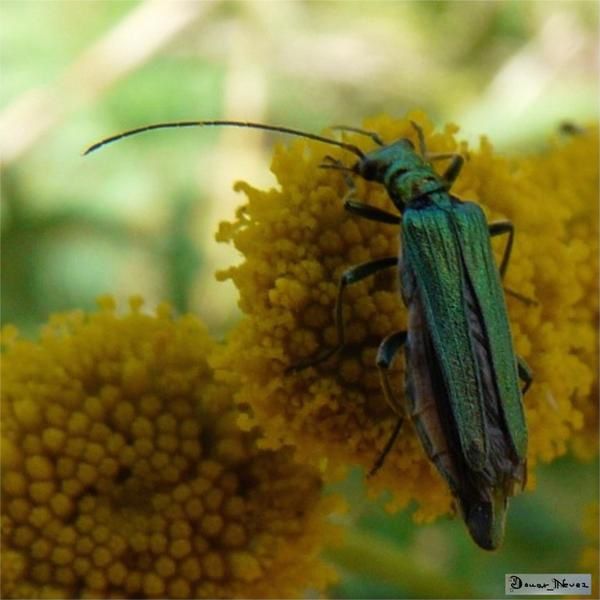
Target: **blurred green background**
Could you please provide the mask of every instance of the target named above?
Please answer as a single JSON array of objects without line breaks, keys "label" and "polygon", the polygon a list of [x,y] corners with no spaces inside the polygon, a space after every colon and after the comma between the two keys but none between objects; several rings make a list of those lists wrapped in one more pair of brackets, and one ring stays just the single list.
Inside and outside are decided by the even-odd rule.
[{"label": "blurred green background", "polygon": [[[150,306],[167,299],[180,311],[194,311],[220,336],[239,318],[233,285],[215,282],[213,272],[239,260],[234,250],[215,244],[214,235],[218,221],[231,218],[241,200],[230,188],[240,178],[262,187],[274,183],[268,168],[274,137],[263,133],[232,129],[159,132],[123,142],[84,159],[80,155],[87,145],[112,133],[156,121],[223,118],[260,121],[317,131],[332,123],[359,124],[365,116],[383,112],[398,116],[417,106],[427,111],[436,123],[454,121],[471,142],[486,133],[500,151],[526,151],[543,145],[562,119],[582,123],[598,120],[598,6],[596,2],[310,2],[294,1],[132,2],[2,1],[1,6],[0,156],[2,160],[2,318],[32,336],[52,312],[76,308],[93,309],[95,296],[109,292],[121,300],[140,292]],[[429,526],[414,526],[409,511],[392,517],[363,495],[358,473],[341,486],[353,505],[345,519],[349,532],[347,545],[329,554],[343,575],[332,597],[503,597],[504,572],[575,572],[585,539],[580,530],[583,507],[598,497],[598,464],[578,464],[568,457],[538,470],[539,489],[513,501],[505,547],[491,556],[474,547],[459,521],[443,520]]]}]

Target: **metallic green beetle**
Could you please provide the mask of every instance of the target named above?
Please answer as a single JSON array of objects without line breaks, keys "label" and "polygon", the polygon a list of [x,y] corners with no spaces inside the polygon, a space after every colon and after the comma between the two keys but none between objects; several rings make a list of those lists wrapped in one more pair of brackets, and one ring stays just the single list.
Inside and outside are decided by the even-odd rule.
[{"label": "metallic green beetle", "polygon": [[[508,220],[488,225],[481,209],[474,203],[462,201],[448,193],[464,162],[459,154],[428,154],[421,129],[413,123],[419,139],[419,154],[408,138],[385,145],[377,134],[350,127],[336,127],[369,136],[380,147],[366,154],[355,145],[283,127],[235,121],[187,121],[150,125],[118,134],[89,147],[87,154],[110,142],[149,130],[173,127],[222,126],[250,127],[304,137],[340,147],[359,156],[352,167],[330,158],[321,166],[346,172],[351,191],[344,202],[345,209],[363,218],[401,226],[401,256],[382,258],[349,268],[341,277],[335,310],[338,343],[334,347],[310,359],[289,367],[293,372],[323,362],[344,347],[345,337],[342,310],[344,288],[386,268],[399,268],[400,290],[408,311],[408,330],[392,333],[380,344],[377,360],[386,399],[398,417],[397,425],[370,474],[380,468],[401,429],[406,411],[410,416],[427,454],[449,486],[474,542],[484,549],[495,549],[502,543],[508,498],[522,489],[526,481],[527,430],[521,397],[532,383],[531,373],[524,361],[515,355],[501,281],[508,265],[515,231]],[[355,200],[350,173],[383,185],[401,215],[395,215]],[[402,346],[407,357],[406,393],[408,412],[394,396],[387,373]],[[489,237],[507,233],[508,239],[499,270],[495,265]],[[433,170],[430,161],[450,158],[450,165],[441,177]],[[526,382],[522,391],[518,387],[518,376]]]},{"label": "metallic green beetle", "polygon": [[[408,138],[386,145],[373,133],[350,128],[342,128],[368,135],[381,147],[360,158],[351,168],[331,159],[328,166],[383,184],[401,217],[347,198],[345,208],[365,218],[401,226],[401,254],[352,267],[342,275],[336,306],[338,345],[319,356],[294,366],[296,370],[325,360],[345,344],[341,311],[344,288],[384,268],[399,267],[401,293],[408,310],[408,329],[390,334],[380,345],[377,358],[386,399],[398,416],[397,427],[371,472],[378,470],[401,428],[405,410],[393,394],[387,374],[395,355],[404,345],[407,363],[406,390],[408,410],[427,455],[447,482],[474,541],[483,549],[494,550],[502,543],[508,498],[524,487],[526,479],[527,429],[521,397],[532,382],[530,369],[514,352],[501,281],[508,265],[515,230],[508,220],[488,225],[480,207],[448,194],[464,160],[459,154],[427,154],[422,130],[413,122],[419,138],[420,156]],[[489,236],[509,234],[499,271],[495,264]],[[436,174],[428,160],[452,159],[443,177]],[[526,381],[522,393],[519,388],[518,376]]]}]

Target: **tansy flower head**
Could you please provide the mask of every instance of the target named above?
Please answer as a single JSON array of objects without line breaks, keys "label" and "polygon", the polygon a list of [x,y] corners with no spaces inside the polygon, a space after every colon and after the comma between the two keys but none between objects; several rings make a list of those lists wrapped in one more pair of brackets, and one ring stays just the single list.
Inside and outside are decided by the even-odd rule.
[{"label": "tansy flower head", "polygon": [[126,597],[139,598],[296,597],[307,588],[322,589],[333,574],[316,557],[322,540],[330,531],[323,518],[333,501],[321,498],[321,481],[315,469],[293,463],[289,450],[258,450],[255,432],[240,432],[231,403],[232,389],[214,381],[206,359],[215,347],[202,325],[192,316],[173,319],[167,306],[159,307],[155,316],[141,313],[139,300],[131,301],[131,313],[119,318],[110,300],[104,300],[100,312],[89,315],[78,312],[53,317],[38,343],[20,341],[13,330],[6,331],[2,373],[2,571],[3,597]]},{"label": "tansy flower head", "polygon": [[[594,375],[591,393],[576,388],[571,398],[574,407],[583,414],[583,427],[572,436],[571,445],[576,455],[586,460],[597,456],[598,450],[599,417],[598,412],[598,329],[599,325],[598,294],[599,219],[598,210],[598,194],[600,190],[598,167],[598,128],[589,128],[571,137],[568,144],[560,139],[555,140],[551,151],[532,161],[536,180],[546,181],[551,190],[552,205],[567,211],[564,233],[568,252],[582,255],[575,265],[578,298],[571,306],[569,324],[571,331],[572,352],[581,362],[589,367]],[[561,280],[563,273],[557,271],[557,279]]]},{"label": "tansy flower head", "polygon": [[[343,311],[347,345],[328,361],[292,374],[287,368],[335,345],[337,339],[332,312],[341,273],[352,265],[399,253],[398,227],[362,219],[343,210],[342,200],[348,188],[342,172],[318,168],[327,154],[350,166],[357,159],[340,149],[305,140],[276,148],[272,166],[281,188],[262,192],[243,182],[236,185],[249,199],[238,211],[236,221],[222,225],[217,239],[235,243],[245,261],[219,275],[233,280],[240,292],[240,307],[246,315],[215,362],[223,378],[239,378],[238,404],[252,407],[252,414],[243,418],[246,428],[258,423],[265,427],[269,447],[294,444],[300,458],[322,466],[327,475],[337,475],[344,466],[357,463],[368,469],[380,453],[397,419],[384,401],[374,358],[382,337],[406,327],[406,312],[399,295],[396,272],[384,272],[347,288]],[[457,127],[450,124],[437,133],[422,112],[415,112],[400,120],[377,116],[363,123],[387,142],[408,136],[419,148],[411,119],[422,126],[429,152],[460,152],[468,159],[451,191],[458,197],[480,203],[490,221],[507,218],[516,225],[516,241],[504,285],[538,302],[531,306],[507,297],[516,349],[532,367],[535,381],[525,400],[529,426],[529,464],[559,456],[593,415],[591,394],[595,373],[592,357],[595,346],[596,293],[592,294],[596,269],[595,241],[597,180],[597,132],[589,131],[553,149],[548,155],[509,159],[496,155],[485,138],[477,151],[454,139]],[[427,459],[411,427],[406,426],[381,471],[368,481],[371,491],[392,490],[394,498],[390,506],[400,507],[415,498],[422,507],[416,516],[426,518],[449,509],[450,495]],[[374,207],[397,213],[383,188],[355,176],[356,197]],[[398,359],[391,376],[396,396],[403,397],[403,359]],[[346,134],[346,140],[369,151],[375,144],[365,136]],[[493,241],[498,261],[506,243]],[[447,165],[442,161],[434,163],[440,171]],[[575,159],[585,152],[585,164]]]}]

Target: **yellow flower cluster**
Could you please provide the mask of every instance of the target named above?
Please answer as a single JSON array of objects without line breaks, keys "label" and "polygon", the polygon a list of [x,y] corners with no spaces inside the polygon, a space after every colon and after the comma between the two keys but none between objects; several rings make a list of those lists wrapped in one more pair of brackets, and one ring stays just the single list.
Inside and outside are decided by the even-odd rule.
[{"label": "yellow flower cluster", "polygon": [[568,319],[571,341],[571,352],[590,368],[593,375],[591,393],[588,387],[576,390],[572,397],[573,406],[583,414],[583,426],[571,440],[572,447],[576,455],[586,460],[597,456],[598,450],[599,419],[598,408],[598,349],[599,307],[598,284],[599,229],[598,196],[600,186],[598,169],[599,159],[598,129],[591,129],[572,137],[567,145],[560,139],[556,140],[552,151],[542,156],[536,166],[536,180],[545,180],[552,191],[553,205],[559,205],[561,210],[568,211],[564,232],[564,238],[569,251],[583,253],[583,260],[577,261],[575,276],[578,286],[570,292],[578,294],[577,300],[572,304]]},{"label": "yellow flower cluster", "polygon": [[[281,188],[262,192],[243,182],[236,185],[249,199],[238,211],[236,222],[222,224],[217,240],[235,243],[245,262],[220,274],[221,279],[231,278],[240,291],[240,307],[246,315],[214,362],[220,377],[240,385],[235,399],[240,406],[251,406],[252,413],[243,417],[242,424],[246,429],[257,423],[266,429],[265,446],[295,445],[300,459],[323,467],[327,476],[336,476],[348,464],[372,467],[397,420],[383,399],[375,361],[376,348],[383,337],[406,326],[406,313],[399,296],[395,272],[386,272],[347,288],[344,307],[347,347],[326,362],[292,374],[286,368],[335,344],[333,310],[340,274],[351,265],[398,253],[398,228],[366,220],[343,211],[342,200],[348,188],[341,172],[319,168],[326,153],[350,165],[354,159],[342,150],[304,139],[277,149],[271,166]],[[529,462],[548,461],[566,452],[568,443],[588,448],[590,434],[597,426],[595,403],[597,298],[597,247],[598,131],[587,131],[537,156],[505,158],[495,153],[485,138],[477,151],[457,142],[455,125],[436,133],[424,114],[415,111],[400,121],[383,116],[367,120],[363,126],[389,141],[405,136],[417,142],[411,119],[423,128],[429,152],[462,152],[468,159],[452,190],[458,197],[479,202],[490,221],[508,217],[516,226],[516,238],[505,286],[538,301],[530,306],[510,296],[507,300],[517,351],[531,365],[536,379],[525,400],[530,435]],[[427,519],[448,510],[451,497],[426,457],[409,424],[404,430],[381,471],[367,483],[374,494],[388,488],[394,493],[390,508],[400,508],[415,498],[421,507],[416,518]],[[357,199],[391,212],[396,212],[382,187],[355,177]],[[391,378],[397,395],[403,395],[403,363],[400,358]],[[345,139],[367,151],[375,146],[369,138],[348,133]],[[498,261],[506,242],[493,242]]]},{"label": "yellow flower cluster", "polygon": [[333,574],[316,556],[324,540],[333,531],[325,519],[336,501],[322,496],[320,475],[313,468],[293,463],[290,450],[261,450],[256,445],[257,431],[242,432],[237,425],[230,386],[215,382],[207,360],[215,345],[194,316],[173,319],[167,306],[159,307],[155,316],[142,314],[140,300],[132,300],[130,314],[117,317],[111,299],[104,299],[99,312],[89,315],[78,312],[53,317],[37,344],[20,340],[13,329],[3,332],[5,350],[2,367],[2,597],[21,598],[50,597],[212,598],[217,597],[294,597],[308,588],[323,589]]}]

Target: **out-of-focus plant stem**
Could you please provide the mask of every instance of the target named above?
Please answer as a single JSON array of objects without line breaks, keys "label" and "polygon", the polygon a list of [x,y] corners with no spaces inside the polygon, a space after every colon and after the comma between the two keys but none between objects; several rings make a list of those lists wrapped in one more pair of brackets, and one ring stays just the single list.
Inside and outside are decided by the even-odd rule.
[{"label": "out-of-focus plant stem", "polygon": [[346,530],[343,545],[330,550],[327,556],[335,565],[347,570],[355,575],[363,575],[372,580],[379,580],[417,594],[419,598],[472,598],[479,597],[466,582],[447,577],[438,570],[423,567],[421,563],[417,564],[409,552],[405,552],[382,539],[364,532],[353,530]]}]

